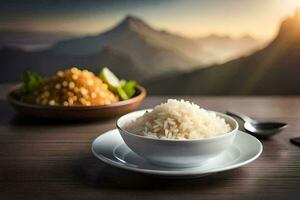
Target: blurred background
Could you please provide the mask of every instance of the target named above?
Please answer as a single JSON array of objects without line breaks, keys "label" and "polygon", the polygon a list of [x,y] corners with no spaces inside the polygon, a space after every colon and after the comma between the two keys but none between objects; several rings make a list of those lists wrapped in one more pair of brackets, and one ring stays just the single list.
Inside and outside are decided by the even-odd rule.
[{"label": "blurred background", "polygon": [[86,68],[98,74],[102,67],[107,66],[121,78],[134,79],[146,87],[149,93],[153,95],[293,95],[300,94],[300,24],[300,0],[184,0],[154,0],[150,1],[132,0],[88,0],[84,1],[68,0],[1,0],[0,8],[0,82],[5,83],[21,81],[22,74],[26,71],[35,71],[44,76],[49,76],[59,70],[74,66]]}]

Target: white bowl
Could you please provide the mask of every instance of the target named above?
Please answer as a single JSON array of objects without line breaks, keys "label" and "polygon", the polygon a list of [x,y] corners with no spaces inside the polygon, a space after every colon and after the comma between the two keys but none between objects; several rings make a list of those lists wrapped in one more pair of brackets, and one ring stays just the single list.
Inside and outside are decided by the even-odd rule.
[{"label": "white bowl", "polygon": [[126,114],[118,119],[116,125],[126,145],[134,152],[151,163],[156,164],[161,166],[172,167],[191,167],[198,166],[217,156],[227,149],[232,143],[238,130],[238,124],[236,120],[229,116],[221,113],[215,112],[217,116],[224,118],[227,123],[231,126],[232,130],[233,131],[212,138],[202,139],[185,140],[163,139],[158,139],[146,137],[129,132],[123,129],[124,125],[131,122],[138,117],[142,116],[146,111],[152,111],[150,110],[141,110]]}]

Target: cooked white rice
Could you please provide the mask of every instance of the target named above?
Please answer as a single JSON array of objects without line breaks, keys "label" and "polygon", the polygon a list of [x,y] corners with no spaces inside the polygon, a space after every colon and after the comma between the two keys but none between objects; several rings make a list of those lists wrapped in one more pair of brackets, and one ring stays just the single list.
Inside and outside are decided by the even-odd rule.
[{"label": "cooked white rice", "polygon": [[167,103],[163,103],[157,106],[150,112],[146,112],[144,115],[125,125],[124,129],[135,134],[144,136],[148,137],[164,139],[198,139],[209,138],[217,136],[231,131],[231,128],[229,124],[227,124],[223,118],[219,117],[213,112],[209,112],[195,104],[188,101],[181,100],[169,99]]}]

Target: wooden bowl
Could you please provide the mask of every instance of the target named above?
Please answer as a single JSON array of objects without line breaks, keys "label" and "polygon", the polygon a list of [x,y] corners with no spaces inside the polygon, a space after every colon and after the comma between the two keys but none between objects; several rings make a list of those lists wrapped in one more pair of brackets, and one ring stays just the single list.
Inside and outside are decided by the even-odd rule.
[{"label": "wooden bowl", "polygon": [[146,95],[146,90],[141,86],[136,87],[137,91],[136,95],[128,100],[120,101],[119,102],[107,105],[91,106],[71,106],[67,107],[63,106],[52,106],[33,104],[24,102],[20,100],[21,94],[21,87],[19,86],[8,94],[7,98],[9,102],[15,109],[19,113],[23,115],[53,119],[68,120],[82,120],[108,118],[116,117],[134,110],[137,109]]}]

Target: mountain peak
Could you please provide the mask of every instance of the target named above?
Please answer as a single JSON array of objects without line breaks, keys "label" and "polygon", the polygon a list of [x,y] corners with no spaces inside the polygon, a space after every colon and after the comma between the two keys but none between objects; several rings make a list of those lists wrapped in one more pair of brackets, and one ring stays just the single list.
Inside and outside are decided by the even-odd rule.
[{"label": "mountain peak", "polygon": [[142,22],[142,21],[139,17],[129,14],[127,15],[126,15],[123,21],[124,22]]},{"label": "mountain peak", "polygon": [[300,9],[296,9],[298,10],[295,10],[295,14],[294,15],[287,18],[282,22],[277,38],[291,38],[296,37],[298,38],[300,31]]},{"label": "mountain peak", "polygon": [[131,30],[135,30],[143,28],[152,29],[150,26],[141,19],[139,17],[132,15],[127,15],[117,26],[117,28],[127,29]]}]

